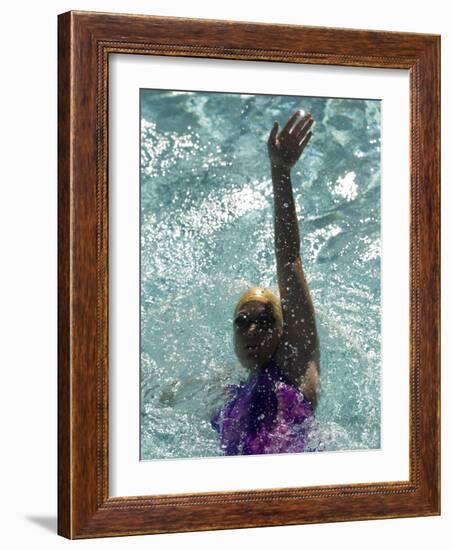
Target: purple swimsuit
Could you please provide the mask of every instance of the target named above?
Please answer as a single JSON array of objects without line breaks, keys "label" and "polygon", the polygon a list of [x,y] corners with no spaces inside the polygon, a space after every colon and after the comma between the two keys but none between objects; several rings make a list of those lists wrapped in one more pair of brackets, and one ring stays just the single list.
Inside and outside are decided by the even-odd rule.
[{"label": "purple swimsuit", "polygon": [[229,390],[229,399],[215,415],[210,424],[220,435],[220,446],[226,455],[274,454],[274,453],[301,452],[305,450],[308,425],[305,420],[314,416],[314,412],[310,403],[304,400],[302,394],[293,386],[282,372],[274,360],[270,360],[258,373],[252,375],[247,382],[231,386]]}]

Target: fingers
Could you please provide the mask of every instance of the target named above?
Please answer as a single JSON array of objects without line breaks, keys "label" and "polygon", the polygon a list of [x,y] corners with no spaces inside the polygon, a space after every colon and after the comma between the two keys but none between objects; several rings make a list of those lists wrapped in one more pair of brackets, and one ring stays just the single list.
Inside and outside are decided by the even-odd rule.
[{"label": "fingers", "polygon": [[276,140],[277,132],[278,134],[279,125],[277,121],[275,121],[269,137],[269,143],[274,144]]},{"label": "fingers", "polygon": [[303,138],[300,143],[299,145],[300,149],[300,154],[301,154],[312,136],[312,132],[309,131]]},{"label": "fingers", "polygon": [[309,114],[302,119],[292,131],[291,135],[297,142],[301,142],[311,127],[314,122],[313,118]]},{"label": "fingers", "polygon": [[298,147],[296,151],[296,155],[293,161],[294,165],[298,160],[303,152],[303,151],[311,138],[312,134],[312,132],[308,132],[303,138],[299,144],[298,143]]},{"label": "fingers", "polygon": [[294,126],[297,122],[297,121],[301,116],[301,115],[300,111],[295,111],[289,119],[284,127],[281,131],[279,138],[280,141],[284,141],[290,134]]},{"label": "fingers", "polygon": [[300,111],[295,111],[291,116],[287,122],[281,133],[284,134],[289,134],[294,126],[298,118],[302,116]]},{"label": "fingers", "polygon": [[301,139],[303,130],[308,123],[310,125],[306,128],[306,132],[312,124],[313,120],[311,114],[307,113],[302,115],[300,111],[296,111],[289,119],[284,128],[281,132],[279,138],[280,142],[290,138],[290,140],[294,139],[298,143]]},{"label": "fingers", "polygon": [[271,160],[292,167],[297,161],[312,136],[310,129],[314,122],[312,116],[308,113],[302,115],[300,111],[295,111],[278,135],[279,127],[278,121],[274,123],[268,139],[268,148]]}]

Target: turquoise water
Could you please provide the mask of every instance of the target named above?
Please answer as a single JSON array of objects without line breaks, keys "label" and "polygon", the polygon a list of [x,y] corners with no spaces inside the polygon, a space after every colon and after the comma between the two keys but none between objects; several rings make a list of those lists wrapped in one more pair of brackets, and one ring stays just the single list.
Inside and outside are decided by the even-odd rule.
[{"label": "turquoise water", "polygon": [[232,312],[238,298],[249,286],[266,286],[277,289],[274,249],[273,198],[266,142],[274,120],[283,125],[294,110],[310,111],[315,121],[312,139],[292,173],[293,188],[299,219],[302,259],[315,306],[321,349],[321,395],[317,413],[318,425],[312,433],[312,446],[331,451],[380,448],[380,101],[361,100],[141,90],[141,459],[219,456],[218,436],[209,423],[214,411],[224,403],[223,387],[248,377],[234,355],[232,343]]}]

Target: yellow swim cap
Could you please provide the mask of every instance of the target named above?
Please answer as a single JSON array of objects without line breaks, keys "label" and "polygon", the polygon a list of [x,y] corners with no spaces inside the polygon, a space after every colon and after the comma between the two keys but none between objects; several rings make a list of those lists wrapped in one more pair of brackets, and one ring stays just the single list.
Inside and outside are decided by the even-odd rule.
[{"label": "yellow swim cap", "polygon": [[281,305],[279,298],[269,289],[264,287],[253,287],[242,294],[235,308],[234,313],[234,317],[240,308],[246,303],[250,301],[258,301],[270,304],[272,308],[275,318],[282,326],[283,320]]}]

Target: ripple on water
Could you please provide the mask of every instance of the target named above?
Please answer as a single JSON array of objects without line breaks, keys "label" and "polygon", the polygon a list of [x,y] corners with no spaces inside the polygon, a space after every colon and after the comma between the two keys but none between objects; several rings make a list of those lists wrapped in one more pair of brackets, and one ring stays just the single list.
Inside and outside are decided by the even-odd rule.
[{"label": "ripple on water", "polygon": [[234,356],[231,335],[232,312],[238,296],[249,286],[262,285],[277,288],[273,227],[273,195],[265,142],[273,120],[284,122],[295,108],[310,111],[316,121],[313,138],[293,174],[294,195],[300,224],[302,258],[314,300],[321,343],[321,368],[322,390],[316,422],[311,429],[310,447],[328,451],[379,448],[380,440],[380,102],[373,101],[218,94],[177,93],[148,90],[142,93],[141,160],[141,454],[144,459],[212,456],[221,454],[209,418],[224,401],[224,386],[241,381],[247,374]]}]

